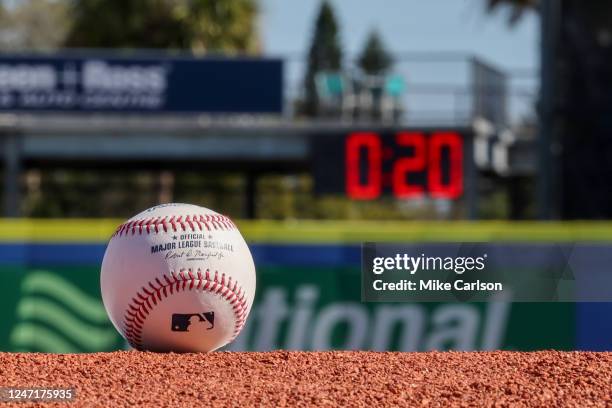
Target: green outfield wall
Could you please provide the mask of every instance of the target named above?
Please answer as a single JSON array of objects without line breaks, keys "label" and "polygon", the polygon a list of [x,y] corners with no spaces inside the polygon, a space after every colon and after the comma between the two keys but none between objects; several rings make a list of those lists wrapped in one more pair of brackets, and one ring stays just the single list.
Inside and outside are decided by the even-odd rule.
[{"label": "green outfield wall", "polygon": [[[368,304],[360,302],[360,241],[422,242],[481,241],[583,241],[612,242],[612,224],[569,223],[565,224],[509,223],[337,222],[282,222],[262,221],[258,222],[240,222],[239,226],[249,242],[257,265],[257,293],[253,311],[242,333],[229,348],[235,350],[301,349],[306,350],[337,349],[414,350],[445,349],[477,350],[488,349],[530,350],[547,348],[564,349],[581,348],[585,337],[580,316],[586,312],[571,303],[513,303],[503,298],[491,303],[410,304],[406,303]],[[124,348],[125,344],[107,319],[99,294],[99,267],[107,239],[120,222],[115,220],[0,220],[0,300],[4,313],[0,328],[0,351],[89,352]],[[593,313],[606,313],[604,309],[589,309]]]}]

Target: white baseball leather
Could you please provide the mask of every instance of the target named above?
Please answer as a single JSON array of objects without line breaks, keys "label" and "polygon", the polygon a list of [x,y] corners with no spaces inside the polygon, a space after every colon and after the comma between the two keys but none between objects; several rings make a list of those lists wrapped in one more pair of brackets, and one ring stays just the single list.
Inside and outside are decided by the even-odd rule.
[{"label": "white baseball leather", "polygon": [[101,269],[101,290],[104,305],[113,324],[134,348],[146,350],[187,352],[212,351],[227,344],[238,335],[250,311],[255,293],[255,269],[251,254],[245,241],[231,220],[209,209],[189,204],[165,204],[145,210],[120,226],[108,243]]}]

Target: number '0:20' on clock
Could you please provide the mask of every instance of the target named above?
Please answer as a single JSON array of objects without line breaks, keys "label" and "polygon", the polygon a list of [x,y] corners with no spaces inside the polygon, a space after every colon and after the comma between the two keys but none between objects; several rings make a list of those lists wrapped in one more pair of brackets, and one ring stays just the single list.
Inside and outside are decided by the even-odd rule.
[{"label": "number '0:20' on clock", "polygon": [[457,199],[463,194],[463,138],[455,131],[442,131],[427,133],[420,131],[399,131],[385,137],[375,132],[354,132],[347,135],[344,141],[345,192],[351,199],[370,200],[380,197],[383,191],[390,191],[395,197],[404,199],[428,196],[432,198],[447,199]]},{"label": "number '0:20' on clock", "polygon": [[342,194],[352,199],[361,200],[375,200],[384,195],[391,195],[399,199],[409,199],[428,198],[450,200],[458,200],[464,196],[464,180],[473,162],[466,163],[464,152],[471,149],[471,129],[401,129],[355,130],[347,132],[317,133],[310,136],[310,163],[314,180],[315,194]]}]

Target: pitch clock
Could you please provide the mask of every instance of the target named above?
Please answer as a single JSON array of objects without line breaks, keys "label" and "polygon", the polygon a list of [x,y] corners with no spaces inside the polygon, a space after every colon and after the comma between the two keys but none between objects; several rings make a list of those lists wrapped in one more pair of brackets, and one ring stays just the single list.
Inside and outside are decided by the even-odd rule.
[{"label": "pitch clock", "polygon": [[316,193],[342,193],[353,199],[362,200],[374,200],[386,194],[390,194],[397,198],[406,199],[427,197],[454,200],[458,199],[464,194],[465,134],[457,130],[400,130],[390,131],[356,131],[339,134],[322,134],[312,138],[311,149],[312,167]]}]

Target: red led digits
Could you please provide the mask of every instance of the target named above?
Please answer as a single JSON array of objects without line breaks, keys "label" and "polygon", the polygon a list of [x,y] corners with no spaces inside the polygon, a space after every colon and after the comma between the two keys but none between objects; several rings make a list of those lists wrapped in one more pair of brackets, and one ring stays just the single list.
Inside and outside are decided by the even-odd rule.
[{"label": "red led digits", "polygon": [[[463,194],[463,140],[457,132],[437,132],[427,135],[423,132],[404,132],[396,133],[394,144],[386,147],[390,154],[384,160],[389,162],[390,173],[384,175],[390,177],[392,194],[398,198],[416,198],[424,196],[426,191],[431,198],[458,199]],[[348,135],[345,141],[345,191],[351,199],[370,200],[380,197],[383,191],[383,138],[375,132],[356,132]],[[409,175],[419,173],[425,176],[424,185],[409,181]],[[399,147],[412,149],[410,156],[401,156],[397,150]]]},{"label": "red led digits", "polygon": [[411,198],[422,197],[424,193],[424,186],[412,184],[408,183],[407,175],[412,172],[421,172],[425,171],[427,163],[426,158],[426,143],[425,136],[420,132],[399,132],[396,137],[396,145],[404,147],[412,147],[414,154],[410,157],[404,157],[396,160],[393,166],[393,192],[396,197],[401,198]]},{"label": "red led digits", "polygon": [[[451,132],[436,132],[431,136],[429,145],[428,188],[430,195],[434,198],[456,199],[463,193],[463,159],[462,142],[460,137],[457,133]],[[449,155],[449,180],[448,184],[444,184],[442,170],[442,155],[443,149],[448,149]]]},{"label": "red led digits", "polygon": [[[350,198],[365,200],[378,198],[381,193],[382,171],[382,146],[380,138],[376,133],[370,132],[358,132],[350,134],[347,138],[345,146],[346,168],[346,192]],[[367,174],[366,180],[362,183],[361,176],[361,156],[364,151],[367,158],[366,162]]]}]

